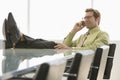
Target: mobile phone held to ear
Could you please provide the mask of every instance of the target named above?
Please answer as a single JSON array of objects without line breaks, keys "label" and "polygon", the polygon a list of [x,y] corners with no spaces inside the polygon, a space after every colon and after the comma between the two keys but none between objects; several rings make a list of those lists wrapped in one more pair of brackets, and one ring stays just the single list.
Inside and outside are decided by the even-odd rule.
[{"label": "mobile phone held to ear", "polygon": [[85,26],[85,22],[83,21],[82,20],[82,25]]}]

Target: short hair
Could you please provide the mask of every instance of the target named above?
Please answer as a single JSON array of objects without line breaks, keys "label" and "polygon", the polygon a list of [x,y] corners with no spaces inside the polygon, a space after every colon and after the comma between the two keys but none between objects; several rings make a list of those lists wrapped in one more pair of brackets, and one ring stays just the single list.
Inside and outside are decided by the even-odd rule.
[{"label": "short hair", "polygon": [[91,8],[88,8],[84,11],[87,12],[93,12],[93,16],[96,18],[101,17],[101,15],[99,11],[95,9]]}]

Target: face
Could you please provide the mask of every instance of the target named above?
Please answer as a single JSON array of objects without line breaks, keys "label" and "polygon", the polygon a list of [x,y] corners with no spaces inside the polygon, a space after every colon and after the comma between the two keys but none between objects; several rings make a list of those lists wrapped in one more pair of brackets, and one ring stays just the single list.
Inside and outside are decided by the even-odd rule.
[{"label": "face", "polygon": [[86,12],[84,19],[86,27],[89,29],[91,29],[97,26],[98,26],[98,19],[97,19],[93,16],[93,12]]}]

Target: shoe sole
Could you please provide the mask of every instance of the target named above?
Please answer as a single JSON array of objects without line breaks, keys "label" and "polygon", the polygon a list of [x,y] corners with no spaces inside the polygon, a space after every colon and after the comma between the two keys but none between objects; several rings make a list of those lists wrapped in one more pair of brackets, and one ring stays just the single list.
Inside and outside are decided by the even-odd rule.
[{"label": "shoe sole", "polygon": [[7,32],[8,34],[7,27],[7,19],[5,19],[3,23],[2,31],[3,33],[4,40],[8,41],[7,36],[8,38]]},{"label": "shoe sole", "polygon": [[5,45],[4,43],[5,46],[4,47],[5,49],[13,47],[12,46],[12,45],[9,34],[8,27],[8,22],[6,18],[3,23],[2,31],[3,33],[4,41]]},{"label": "shoe sole", "polygon": [[13,44],[17,43],[20,39],[20,32],[18,28],[17,29],[17,25],[11,12],[8,14],[8,23],[10,36],[11,40]]}]

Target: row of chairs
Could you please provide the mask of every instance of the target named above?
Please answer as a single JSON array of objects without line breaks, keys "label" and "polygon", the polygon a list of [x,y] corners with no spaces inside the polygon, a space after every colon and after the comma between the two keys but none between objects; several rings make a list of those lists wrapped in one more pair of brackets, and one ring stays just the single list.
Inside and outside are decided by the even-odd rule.
[{"label": "row of chairs", "polygon": [[110,76],[113,63],[114,56],[116,45],[117,44],[110,44],[109,46],[97,48],[97,49],[94,54],[84,55],[81,53],[76,53],[73,57],[66,60],[66,58],[61,58],[61,63],[57,63],[53,61],[52,63],[43,63],[39,65],[22,70],[16,72],[12,72],[8,73],[1,78],[3,80],[95,80],[110,79]]},{"label": "row of chairs", "polygon": [[[108,79],[106,80],[110,79],[111,70],[113,65],[113,61],[115,52],[116,44],[111,44],[108,46],[103,46],[99,48],[98,47],[95,53],[94,57],[89,70],[88,75],[87,72],[84,74],[85,70],[89,68],[88,64],[90,64],[88,63],[92,61],[86,62],[82,63],[82,55],[80,54],[76,54],[76,56],[72,59],[68,60],[68,66],[71,62],[72,63],[70,67],[67,66],[65,71],[64,76],[67,77],[67,80],[99,80]],[[88,65],[84,65],[84,68],[82,68],[82,65],[84,64],[87,63],[87,64]],[[80,69],[82,69],[84,70],[80,72]],[[86,66],[88,67],[86,68],[85,66]],[[80,75],[81,73],[82,75],[82,76]]]}]

